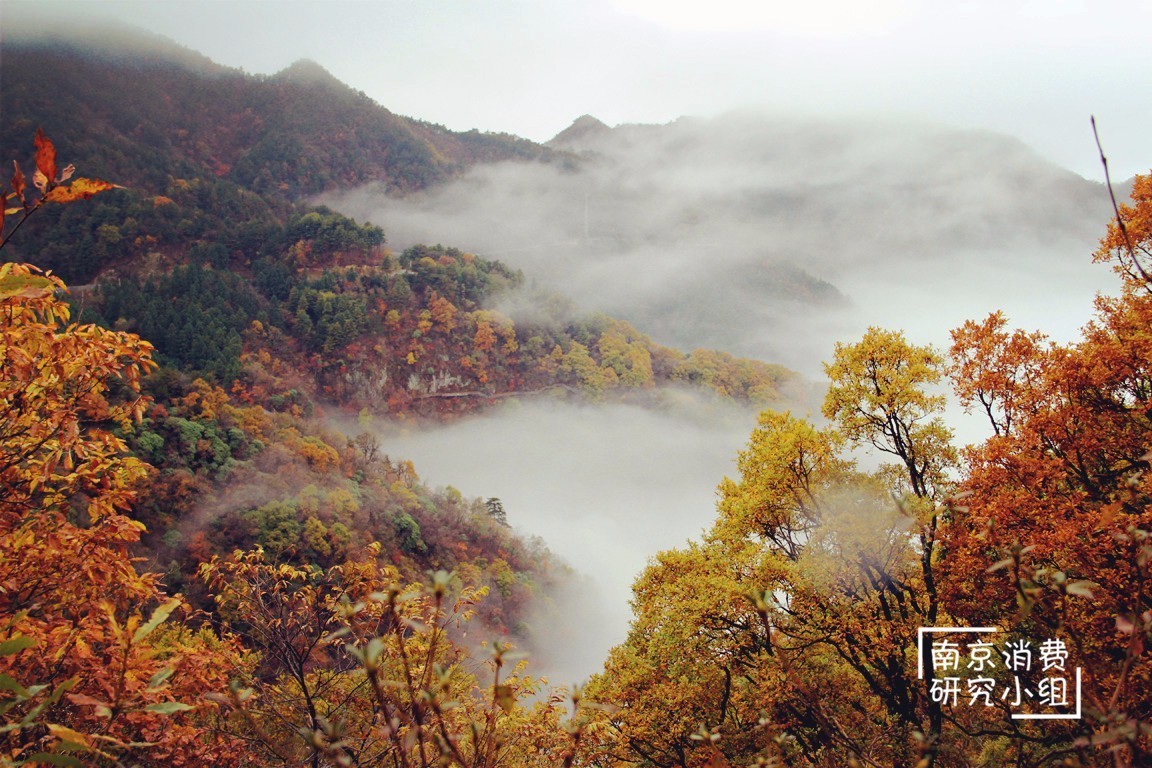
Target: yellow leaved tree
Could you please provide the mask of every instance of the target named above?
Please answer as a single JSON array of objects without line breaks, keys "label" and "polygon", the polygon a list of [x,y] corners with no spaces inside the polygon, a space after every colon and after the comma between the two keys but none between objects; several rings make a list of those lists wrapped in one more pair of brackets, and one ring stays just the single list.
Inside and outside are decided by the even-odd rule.
[{"label": "yellow leaved tree", "polygon": [[[204,726],[216,705],[197,698],[202,691],[227,686],[222,669],[241,664],[237,646],[165,624],[169,616],[183,608],[182,598],[163,595],[154,576],[137,572],[129,550],[144,528],[126,514],[136,487],[150,469],[132,456],[113,429],[140,417],[145,404],[140,391],[141,377],[153,369],[152,346],[135,335],[71,323],[63,281],[26,264],[0,264],[0,764],[114,765],[127,755],[140,765],[232,764],[227,742],[208,737]],[[4,245],[20,225],[43,205],[70,203],[114,186],[105,182],[78,179],[67,185],[72,168],[57,173],[54,145],[40,132],[36,133],[35,193],[28,190],[19,165],[0,206],[7,215],[23,214],[0,241]]]}]

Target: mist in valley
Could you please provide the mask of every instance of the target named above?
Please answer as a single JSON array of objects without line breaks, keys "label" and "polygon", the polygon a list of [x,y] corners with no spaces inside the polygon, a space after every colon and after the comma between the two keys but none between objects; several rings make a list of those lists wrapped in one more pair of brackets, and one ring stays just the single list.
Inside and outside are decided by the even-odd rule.
[{"label": "mist in valley", "polygon": [[538,537],[579,575],[553,596],[557,610],[547,610],[530,628],[532,667],[560,685],[580,681],[600,668],[609,648],[625,639],[630,613],[630,584],[655,552],[680,546],[710,526],[715,514],[715,489],[724,476],[734,474],[736,454],[756,423],[755,413],[686,393],[672,393],[674,402],[663,410],[623,404],[578,404],[526,399],[448,426],[426,429],[384,428],[381,451],[413,460],[424,481],[434,486],[452,485],[466,496],[502,499],[511,526],[521,534]]},{"label": "mist in valley", "polygon": [[1105,188],[1046,161],[1017,140],[1001,135],[891,119],[800,119],[744,111],[709,119],[684,118],[668,125],[607,126],[585,116],[551,143],[571,156],[549,164],[510,163],[477,167],[459,180],[407,198],[391,198],[367,188],[323,199],[351,216],[380,224],[397,250],[419,242],[451,245],[522,268],[529,280],[573,298],[581,308],[623,317],[660,342],[681,348],[712,347],[785,365],[816,378],[835,341],[857,337],[869,324],[903,328],[921,341],[943,342],[955,323],[999,307],[1024,325],[1056,323],[1074,328],[1088,315],[1094,291],[1109,284],[1108,270],[1090,265],[1090,256],[1111,212]]},{"label": "mist in valley", "polygon": [[[810,378],[817,390],[836,341],[855,342],[869,325],[903,329],[912,342],[946,348],[950,329],[999,309],[1021,328],[1040,328],[1057,340],[1071,339],[1091,314],[1094,294],[1114,284],[1109,269],[1090,260],[1111,211],[1105,187],[1048,163],[1014,138],[890,120],[795,120],[744,112],[709,120],[683,119],[669,125],[609,127],[584,117],[552,142],[569,156],[550,164],[503,164],[478,167],[459,180],[400,200],[364,188],[322,200],[348,215],[380,224],[396,250],[421,242],[456,246],[523,270],[529,284],[564,294],[582,311],[602,311],[628,320],[659,342],[685,349],[710,347],[786,365]],[[583,576],[561,601],[564,609],[533,630],[538,666],[563,683],[597,671],[608,649],[626,635],[630,584],[652,555],[698,536],[715,518],[714,492],[755,423],[755,415],[691,399],[670,410],[523,401],[457,424],[428,431],[392,432],[386,450],[411,459],[432,484],[451,484],[467,495],[502,498],[516,530],[539,537]],[[963,443],[982,438],[983,426],[952,406],[949,415]],[[513,315],[530,310],[513,296],[501,308]],[[793,406],[801,416],[818,409],[818,397]]]}]

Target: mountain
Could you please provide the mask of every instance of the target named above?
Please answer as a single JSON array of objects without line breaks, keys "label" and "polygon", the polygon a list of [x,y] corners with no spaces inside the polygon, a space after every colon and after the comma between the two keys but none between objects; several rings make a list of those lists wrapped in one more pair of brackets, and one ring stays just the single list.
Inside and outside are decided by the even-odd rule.
[{"label": "mountain", "polygon": [[590,115],[583,115],[575,120],[570,126],[562,131],[545,144],[548,146],[567,149],[578,148],[590,139],[610,133],[612,129],[600,120]]},{"label": "mountain", "polygon": [[365,185],[394,194],[426,188],[479,164],[533,165],[528,160],[571,162],[571,157],[514,136],[457,132],[395,115],[333,77],[319,63],[303,60],[268,78],[204,64],[196,55],[152,36],[117,30],[124,43],[118,52],[74,36],[9,35],[4,41],[5,85],[0,100],[3,141],[25,146],[38,125],[58,142],[57,153],[89,175],[112,180],[128,188],[103,194],[87,206],[51,206],[32,219],[8,252],[81,285],[87,318],[134,331],[155,342],[164,365],[225,383],[245,379],[253,388],[250,399],[278,409],[286,398],[376,410],[396,417],[461,414],[518,394],[568,393],[580,397],[647,397],[646,391],[676,382],[746,402],[772,403],[791,379],[790,371],[712,351],[686,354],[658,345],[626,323],[576,310],[558,297],[530,289],[522,275],[503,264],[451,248],[414,245],[398,255],[384,247],[385,231],[301,201],[314,192]]},{"label": "mountain", "polygon": [[316,85],[338,90],[348,87],[317,62],[310,59],[300,59],[274,75],[273,79],[294,83],[303,86],[312,86]]},{"label": "mountain", "polygon": [[7,19],[0,48],[5,76],[0,95],[0,143],[10,155],[31,150],[31,137],[39,127],[57,142],[58,151],[89,176],[113,180],[128,189],[104,196],[95,205],[50,211],[29,223],[28,237],[13,244],[14,257],[28,257],[27,244],[36,243],[36,262],[74,283],[88,283],[111,268],[135,272],[145,262],[170,269],[199,244],[225,248],[237,259],[251,261],[280,247],[277,234],[309,196],[330,189],[373,184],[391,193],[411,192],[455,177],[477,163],[504,161],[551,161],[561,156],[548,148],[506,134],[455,131],[395,114],[336,79],[316,62],[300,61],[271,77],[255,76],[217,64],[162,37],[117,24],[41,26],[16,16]]},{"label": "mountain", "polygon": [[480,254],[498,257],[591,306],[652,331],[661,342],[679,346],[713,346],[815,372],[835,340],[853,336],[869,325],[907,323],[896,311],[932,294],[933,341],[943,343],[948,326],[983,310],[989,287],[1011,284],[1017,297],[1044,296],[1052,309],[1071,291],[1086,302],[1101,280],[1087,263],[1110,209],[1106,188],[1045,160],[1019,140],[999,134],[896,119],[807,118],[743,110],[709,118],[685,117],[664,125],[607,125],[586,114],[547,144],[581,158],[574,170],[545,165],[481,165],[462,178],[437,184],[418,197],[388,200],[367,190],[343,190],[325,195],[325,202],[349,215],[387,223],[394,243],[421,242],[434,234]]},{"label": "mountain", "polygon": [[[1087,180],[1042,158],[1018,139],[997,133],[894,120],[798,119],[746,111],[729,113],[712,119],[682,118],[665,125],[626,124],[611,128],[585,115],[551,140],[547,145],[582,154],[621,174],[637,175],[667,193],[688,192],[711,196],[731,210],[730,219],[758,219],[781,216],[812,222],[831,216],[888,219],[895,211],[908,219],[902,243],[924,247],[982,246],[1022,237],[1050,240],[1093,229],[1106,202],[1103,185]],[[931,221],[929,239],[917,222]]]},{"label": "mountain", "polygon": [[393,192],[413,191],[453,177],[475,163],[505,160],[548,160],[556,153],[535,143],[504,134],[458,132],[395,114],[341,82],[313,62],[298,62],[272,77],[255,76],[221,66],[159,37],[127,28],[43,30],[15,24],[5,30],[2,50],[5,76],[0,139],[4,146],[22,146],[36,125],[59,138],[61,149],[93,172],[158,191],[168,176],[206,175],[234,182],[256,192],[295,200],[329,189],[374,182]]}]

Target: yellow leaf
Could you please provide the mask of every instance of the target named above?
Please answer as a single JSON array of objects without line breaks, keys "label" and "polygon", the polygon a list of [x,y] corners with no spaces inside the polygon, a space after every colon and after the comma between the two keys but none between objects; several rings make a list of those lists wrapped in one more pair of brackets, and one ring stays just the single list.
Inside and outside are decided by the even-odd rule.
[{"label": "yellow leaf", "polygon": [[63,741],[69,742],[87,748],[92,748],[87,735],[83,734],[64,726],[49,723],[47,726],[51,735]]},{"label": "yellow leaf", "polygon": [[77,178],[71,185],[54,187],[45,197],[46,202],[66,203],[89,198],[100,192],[118,188],[118,185],[97,179]]},{"label": "yellow leaf", "polygon": [[14,275],[10,274],[0,277],[0,300],[15,298],[39,298],[50,294],[56,289],[56,284],[48,278],[33,274],[18,274]]},{"label": "yellow leaf", "polygon": [[497,705],[506,713],[511,712],[516,703],[516,696],[511,686],[507,685],[497,685],[494,694],[494,698]]}]

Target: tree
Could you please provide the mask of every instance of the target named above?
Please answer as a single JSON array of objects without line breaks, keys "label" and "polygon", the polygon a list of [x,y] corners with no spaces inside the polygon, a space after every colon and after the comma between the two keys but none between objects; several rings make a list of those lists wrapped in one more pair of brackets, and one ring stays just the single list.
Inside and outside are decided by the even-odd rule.
[{"label": "tree", "polygon": [[866,765],[912,764],[923,757],[931,765],[940,749],[942,716],[907,660],[915,654],[918,631],[938,604],[925,582],[922,557],[909,534],[913,522],[887,495],[890,473],[868,476],[844,455],[846,437],[836,428],[819,429],[790,415],[765,411],[738,461],[740,480],[721,483],[717,522],[700,543],[680,552],[663,553],[635,585],[637,619],[625,645],[612,651],[605,673],[591,688],[592,695],[621,708],[607,720],[618,735],[606,750],[631,762],[690,766],[771,758],[815,766],[842,765],[846,755]]},{"label": "tree", "polygon": [[956,463],[956,454],[950,444],[951,434],[940,417],[945,401],[943,394],[929,394],[928,388],[938,383],[943,375],[944,359],[932,349],[909,344],[901,333],[871,327],[858,344],[836,344],[833,362],[824,366],[831,383],[823,407],[823,414],[834,422],[848,440],[868,444],[881,451],[897,457],[904,466],[903,481],[918,498],[940,498],[948,487],[947,473]]},{"label": "tree", "polygon": [[507,514],[502,502],[499,498],[491,497],[485,501],[485,507],[489,516],[499,523],[504,526],[508,526]]},{"label": "tree", "polygon": [[1085,671],[1083,696],[1089,715],[1084,720],[1021,736],[1014,748],[1020,765],[1038,765],[1055,753],[1078,765],[1142,765],[1152,753],[1152,670],[1146,649],[1152,639],[1152,533],[1152,490],[1148,470],[1152,440],[1152,352],[1147,329],[1152,326],[1152,281],[1147,272],[1147,253],[1152,241],[1152,182],[1138,176],[1131,205],[1119,207],[1120,222],[1113,222],[1094,258],[1112,262],[1122,281],[1120,296],[1097,299],[1097,313],[1078,342],[1065,345],[1047,344],[1041,335],[1007,330],[1004,317],[996,313],[981,323],[969,323],[954,333],[952,377],[967,402],[979,402],[987,411],[994,435],[968,453],[962,488],[968,495],[943,541],[950,555],[942,564],[943,593],[951,611],[967,621],[991,623],[1019,633],[1039,629],[1067,643]]},{"label": "tree", "polygon": [[[166,598],[153,575],[137,573],[128,549],[144,528],[125,513],[149,467],[132,457],[114,430],[139,419],[147,403],[140,393],[141,377],[153,368],[151,345],[134,335],[70,323],[63,282],[26,264],[0,264],[0,636],[0,752],[4,763],[45,762],[69,765],[106,764],[128,755],[146,765],[195,760],[232,765],[231,744],[212,738],[205,727],[215,708],[196,696],[224,682],[217,661],[236,655],[235,646],[204,636],[161,627],[184,603],[180,597]],[[42,195],[33,203],[18,168],[8,199],[20,201],[24,215],[3,242],[41,205],[82,199],[111,186],[79,179],[64,187],[70,169],[57,176],[53,145],[38,131],[35,185]]]},{"label": "tree", "polygon": [[452,628],[469,620],[472,606],[483,594],[471,589],[456,590],[452,575],[439,571],[428,586],[399,584],[396,569],[376,565],[377,546],[369,546],[363,557],[328,569],[268,563],[260,550],[206,563],[200,572],[213,590],[220,614],[263,651],[262,665],[246,690],[235,689],[231,699],[235,734],[254,744],[262,764],[291,766],[394,765],[406,768],[453,765],[469,768],[550,764],[562,759],[566,744],[558,726],[556,699],[528,709],[518,702],[535,690],[535,682],[521,674],[522,668],[504,669],[511,658],[507,648],[494,644],[488,670],[492,684],[481,683],[469,668],[466,652],[451,639]]}]

